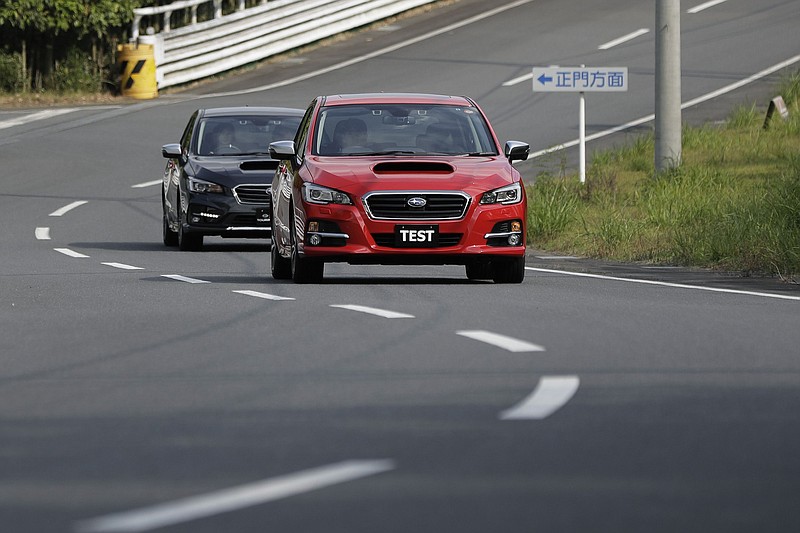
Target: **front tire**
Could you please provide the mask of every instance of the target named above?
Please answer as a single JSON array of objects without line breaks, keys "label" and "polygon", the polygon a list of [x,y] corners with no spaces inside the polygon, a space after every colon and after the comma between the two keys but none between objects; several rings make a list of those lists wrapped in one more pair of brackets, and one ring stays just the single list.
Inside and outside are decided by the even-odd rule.
[{"label": "front tire", "polygon": [[492,271],[492,278],[495,283],[522,283],[525,275],[525,256],[508,259],[498,260],[493,262]]},{"label": "front tire", "polygon": [[466,276],[469,280],[487,280],[492,279],[493,275],[491,265],[491,263],[485,262],[476,262],[474,263],[469,263],[465,266]]},{"label": "front tire", "polygon": [[290,264],[292,280],[296,283],[301,284],[322,282],[324,269],[324,262],[307,258],[300,257],[293,215],[290,223],[291,255]]},{"label": "front tire", "polygon": [[273,240],[270,251],[271,263],[271,272],[273,279],[282,280],[292,279],[292,273],[291,260],[283,257],[279,253],[277,245],[274,241],[274,232],[273,235]]},{"label": "front tire", "polygon": [[179,237],[178,232],[173,231],[170,226],[168,216],[166,209],[162,207],[162,236],[163,244],[168,247],[177,247],[179,244]]},{"label": "front tire", "polygon": [[186,232],[182,223],[179,227],[178,236],[178,248],[182,251],[197,251],[201,250],[203,242],[203,235],[194,233]]}]

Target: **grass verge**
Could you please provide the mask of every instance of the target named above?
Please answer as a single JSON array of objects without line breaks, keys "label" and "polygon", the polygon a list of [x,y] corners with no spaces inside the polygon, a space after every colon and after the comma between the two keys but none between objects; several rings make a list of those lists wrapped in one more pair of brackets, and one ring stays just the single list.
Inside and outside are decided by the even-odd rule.
[{"label": "grass verge", "polygon": [[800,72],[784,80],[778,89],[789,107],[789,118],[785,121],[775,114],[765,130],[765,111],[752,106],[734,109],[725,124],[683,129],[683,161],[679,168],[656,176],[654,165],[654,139],[652,134],[638,138],[630,144],[594,154],[585,184],[580,184],[576,175],[563,178],[542,172],[528,189],[529,207],[529,244],[538,249],[605,259],[715,268],[757,275],[776,275],[788,280],[800,274]]}]

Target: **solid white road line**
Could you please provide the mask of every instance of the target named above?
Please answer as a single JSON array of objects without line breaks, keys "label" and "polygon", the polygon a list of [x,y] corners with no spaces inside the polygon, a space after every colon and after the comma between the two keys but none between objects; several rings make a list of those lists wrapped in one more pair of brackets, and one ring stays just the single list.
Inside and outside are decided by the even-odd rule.
[{"label": "solid white road line", "polygon": [[541,378],[534,392],[517,405],[500,413],[501,420],[540,420],[549,416],[566,404],[574,395],[578,389],[580,381],[577,376],[550,376]]},{"label": "solid white road line", "polygon": [[708,2],[701,4],[693,8],[688,9],[686,13],[694,14],[723,3],[728,0],[713,0]]},{"label": "solid white road line", "polygon": [[392,460],[351,460],[219,491],[140,509],[91,519],[76,524],[75,531],[81,533],[141,532],[211,516],[273,501],[374,475],[392,470],[395,466]]},{"label": "solid white road line", "polygon": [[647,34],[650,30],[646,28],[641,28],[641,29],[626,35],[614,40],[608,42],[597,47],[601,50],[606,50],[632,40],[640,36]]},{"label": "solid white road line", "polygon": [[4,129],[10,127],[22,125],[31,122],[41,120],[72,112],[76,111],[78,108],[64,108],[62,109],[54,109],[28,114],[16,119],[13,119],[0,122],[0,129]]},{"label": "solid white road line", "polygon": [[330,305],[330,307],[345,309],[349,310],[373,315],[391,319],[398,318],[415,318],[413,315],[391,311],[359,305]]},{"label": "solid white road line", "polygon": [[87,201],[75,201],[49,214],[49,216],[54,217],[58,217],[62,216],[73,209],[74,209],[89,202]]},{"label": "solid white road line", "polygon": [[145,188],[161,184],[163,183],[163,180],[159,179],[160,180],[155,180],[131,185],[131,188]]},{"label": "solid white road line", "polygon": [[425,34],[343,62],[335,64],[325,68],[285,80],[266,85],[245,90],[202,95],[196,98],[213,98],[227,96],[241,95],[265,91],[290,85],[357,64],[401,49],[406,47],[455,30],[491,17],[498,14],[535,1],[536,0],[519,0],[510,4],[487,10],[480,14],[456,23],[438,29]]},{"label": "solid white road line", "polygon": [[285,297],[270,294],[249,290],[233,290],[232,292],[236,293],[250,296],[263,299],[278,301],[288,301],[295,300],[295,298]]},{"label": "solid white road line", "polygon": [[651,280],[647,280],[632,278],[625,278],[594,274],[530,267],[525,267],[527,270],[572,276],[625,282],[660,286],[685,289],[732,294],[800,301],[800,296],[794,296],[760,292],[731,289],[692,285],[674,283]]},{"label": "solid white road line", "polygon": [[195,284],[210,283],[209,281],[202,280],[194,278],[173,274],[168,275],[161,275],[163,277],[183,282]]},{"label": "solid white road line", "polygon": [[67,248],[54,248],[54,250],[65,255],[75,258],[88,258],[89,256],[72,250]]},{"label": "solid white road line", "polygon": [[481,330],[464,330],[455,332],[459,335],[496,346],[512,352],[538,352],[545,351],[544,347],[524,341],[503,335]]},{"label": "solid white road line", "polygon": [[37,240],[50,240],[50,227],[37,227],[35,230],[35,235]]},{"label": "solid white road line", "polygon": [[127,270],[144,270],[144,268],[115,262],[102,262],[101,264],[115,268]]}]

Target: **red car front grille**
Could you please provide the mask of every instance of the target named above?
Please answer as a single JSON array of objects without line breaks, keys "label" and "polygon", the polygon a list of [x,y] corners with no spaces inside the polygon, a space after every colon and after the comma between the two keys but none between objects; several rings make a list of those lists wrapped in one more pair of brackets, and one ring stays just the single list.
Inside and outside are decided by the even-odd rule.
[{"label": "red car front grille", "polygon": [[[374,219],[387,220],[451,220],[463,218],[469,205],[470,197],[464,193],[452,192],[415,192],[377,192],[366,195],[364,199],[365,206],[370,217]],[[424,199],[424,205],[419,207],[409,205],[409,199]]]}]

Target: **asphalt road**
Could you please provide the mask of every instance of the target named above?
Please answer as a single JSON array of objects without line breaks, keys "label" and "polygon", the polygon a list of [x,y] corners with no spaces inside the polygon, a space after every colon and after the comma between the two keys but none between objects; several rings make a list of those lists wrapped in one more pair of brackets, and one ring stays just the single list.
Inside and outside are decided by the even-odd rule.
[{"label": "asphalt road", "polygon": [[[577,138],[577,101],[569,95],[532,95],[530,81],[502,85],[525,75],[534,64],[628,65],[632,75],[629,93],[588,97],[589,126],[595,134],[652,114],[654,6],[632,0],[560,1],[486,2],[463,0],[252,71],[141,103],[63,110],[0,110],[0,325],[0,531],[12,533],[159,531],[174,533],[294,531],[312,532],[713,531],[796,531],[800,529],[800,291],[793,285],[692,270],[606,264],[530,252],[526,281],[517,286],[467,281],[460,267],[367,267],[329,265],[322,285],[297,285],[271,280],[265,242],[208,239],[203,252],[184,253],[162,247],[160,232],[160,145],[176,141],[191,111],[202,106],[257,104],[303,107],[317,94],[383,90],[470,94],[484,107],[502,138],[529,141],[534,152]],[[729,0],[692,14],[683,2],[684,102],[688,102],[762,72],[760,81],[686,110],[691,117],[715,118],[726,100],[762,99],[779,71],[797,61],[800,2]],[[647,27],[649,32],[605,51],[597,47]],[[531,179],[542,157],[520,166]],[[346,67],[317,71],[349,60]],[[615,143],[624,133],[597,142]]]}]

